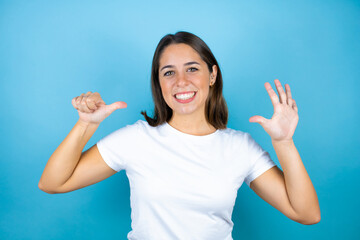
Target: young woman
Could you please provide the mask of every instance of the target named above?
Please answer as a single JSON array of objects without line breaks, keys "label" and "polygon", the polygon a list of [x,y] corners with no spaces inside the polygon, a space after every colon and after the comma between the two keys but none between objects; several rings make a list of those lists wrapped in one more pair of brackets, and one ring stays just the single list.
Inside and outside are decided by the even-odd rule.
[{"label": "young woman", "polygon": [[236,197],[237,191],[244,181],[259,196],[292,220],[304,224],[314,224],[320,222],[320,210],[316,193],[292,139],[298,120],[298,110],[290,91],[289,85],[285,85],[286,93],[277,78],[275,82],[279,98],[269,83],[264,83],[274,107],[274,115],[270,120],[259,116],[250,117],[250,122],[258,122],[269,135],[283,171],[279,169],[271,159],[268,153],[261,148],[248,133],[232,129],[226,127],[228,117],[227,106],[222,94],[222,77],[218,63],[209,48],[199,37],[187,32],[178,32],[174,35],[170,34],[163,37],[156,48],[152,64],[151,86],[155,108],[153,117],[149,117],[145,112],[141,112],[147,121],[140,120],[117,130],[102,139],[86,151],[82,152],[84,147],[102,121],[114,111],[127,106],[125,102],[116,102],[106,106],[98,92],[88,92],[72,99],[72,104],[79,112],[79,119],[69,134],[52,155],[48,161],[39,183],[39,188],[48,193],[65,193],[91,185],[109,177],[124,168],[129,179],[131,191],[132,231],[128,233],[128,239],[232,239],[231,235],[233,224],[231,217]]}]

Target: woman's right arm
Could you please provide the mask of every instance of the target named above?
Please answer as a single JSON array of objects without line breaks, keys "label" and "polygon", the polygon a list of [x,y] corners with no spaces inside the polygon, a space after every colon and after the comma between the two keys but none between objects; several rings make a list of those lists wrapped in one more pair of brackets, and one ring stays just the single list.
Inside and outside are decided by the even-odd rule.
[{"label": "woman's right arm", "polygon": [[82,152],[85,146],[96,130],[101,122],[114,111],[117,109],[126,107],[126,103],[122,102],[116,102],[107,106],[98,93],[88,93],[75,98],[72,101],[73,106],[78,110],[80,118],[68,135],[58,147],[51,156],[46,165],[39,182],[38,187],[45,192],[50,193],[61,193],[68,192],[88,186],[100,181],[113,175],[117,172],[109,167],[102,158],[97,148],[96,144],[84,152]]}]

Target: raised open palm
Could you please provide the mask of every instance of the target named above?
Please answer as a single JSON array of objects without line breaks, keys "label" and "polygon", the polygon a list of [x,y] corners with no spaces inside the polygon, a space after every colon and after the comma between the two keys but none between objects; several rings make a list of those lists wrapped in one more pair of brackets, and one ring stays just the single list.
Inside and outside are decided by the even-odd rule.
[{"label": "raised open palm", "polygon": [[279,80],[275,79],[274,81],[279,95],[279,98],[268,82],[265,83],[265,87],[269,95],[271,100],[274,107],[274,113],[271,119],[267,119],[263,117],[258,115],[254,116],[249,119],[250,122],[255,122],[259,123],[270,136],[273,141],[291,141],[294,133],[299,119],[298,114],[298,109],[294,99],[292,97],[289,84],[285,84],[286,94]]}]

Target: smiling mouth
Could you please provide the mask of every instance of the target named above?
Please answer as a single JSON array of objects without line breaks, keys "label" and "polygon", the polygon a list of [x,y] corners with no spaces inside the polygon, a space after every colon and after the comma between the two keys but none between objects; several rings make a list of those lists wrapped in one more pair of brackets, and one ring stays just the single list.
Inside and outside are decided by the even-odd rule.
[{"label": "smiling mouth", "polygon": [[181,93],[176,94],[173,96],[177,99],[182,100],[186,100],[191,98],[195,96],[194,95],[197,93],[194,91],[193,92]]}]

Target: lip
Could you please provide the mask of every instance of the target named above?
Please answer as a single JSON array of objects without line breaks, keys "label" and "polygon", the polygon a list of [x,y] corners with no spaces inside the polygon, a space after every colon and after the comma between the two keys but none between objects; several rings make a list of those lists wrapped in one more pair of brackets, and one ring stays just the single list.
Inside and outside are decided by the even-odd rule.
[{"label": "lip", "polygon": [[[190,91],[186,92],[181,92],[174,94],[175,95],[173,96],[175,100],[180,103],[188,103],[192,101],[193,101],[197,94],[197,91]],[[191,93],[191,92],[195,92],[194,96],[192,98],[186,99],[187,100],[178,99],[175,97],[176,94],[180,94]]]}]

